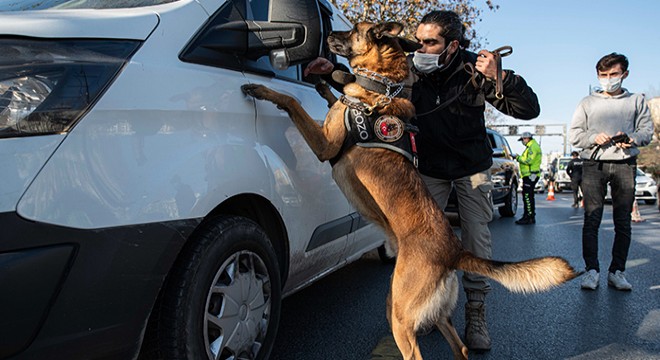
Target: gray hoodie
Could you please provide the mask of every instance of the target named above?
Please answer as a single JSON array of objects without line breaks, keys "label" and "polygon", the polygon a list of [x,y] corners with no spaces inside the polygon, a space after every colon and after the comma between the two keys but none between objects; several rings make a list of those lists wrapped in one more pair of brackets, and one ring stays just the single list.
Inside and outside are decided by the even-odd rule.
[{"label": "gray hoodie", "polygon": [[[597,151],[595,160],[624,160],[639,155],[638,146],[646,146],[651,140],[653,133],[653,125],[649,108],[643,95],[630,93],[624,88],[622,93],[615,96],[610,96],[601,92],[595,92],[581,100],[574,113],[568,136],[572,145],[582,149],[581,158],[587,159],[591,158],[593,152]],[[611,144],[606,144],[598,148],[595,142],[596,136],[602,132],[612,136],[620,132],[625,132],[633,141],[633,147],[626,149],[622,149]]]}]

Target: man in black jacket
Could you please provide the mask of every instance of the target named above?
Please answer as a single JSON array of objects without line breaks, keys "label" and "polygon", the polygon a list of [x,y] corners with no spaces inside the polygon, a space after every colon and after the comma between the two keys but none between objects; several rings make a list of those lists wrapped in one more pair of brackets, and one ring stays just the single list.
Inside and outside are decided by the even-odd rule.
[{"label": "man in black jacket", "polygon": [[579,154],[576,150],[571,153],[572,158],[569,162],[566,168],[566,172],[571,179],[571,183],[573,192],[574,202],[571,206],[575,208],[579,207],[580,201],[582,200],[581,195],[582,171],[582,168],[584,160],[579,157]]},{"label": "man in black jacket", "polygon": [[[492,163],[492,150],[487,137],[484,114],[486,100],[505,114],[521,119],[531,119],[537,117],[540,111],[537,97],[521,76],[508,69],[501,72],[502,84],[501,94],[496,91],[497,65],[494,54],[483,49],[477,54],[464,50],[470,45],[464,34],[465,30],[458,15],[450,11],[432,11],[423,18],[415,34],[422,47],[411,58],[415,80],[412,92],[412,100],[415,105],[417,116],[412,122],[420,128],[416,138],[419,160],[419,170],[431,193],[441,208],[445,209],[452,186],[456,188],[461,222],[461,235],[463,246],[480,257],[491,258],[491,243],[488,223],[492,218],[491,182],[489,169]],[[491,341],[486,327],[484,301],[490,286],[485,277],[465,273],[462,280],[468,301],[465,307],[466,326],[465,333],[465,344],[470,350],[483,351],[491,349]],[[335,66],[325,58],[317,58],[306,67],[305,74],[330,74]]]},{"label": "man in black jacket", "polygon": [[[537,96],[521,77],[510,70],[501,71],[499,75],[503,78],[501,93],[496,93],[497,65],[495,54],[482,49],[478,54],[466,51],[470,41],[464,37],[465,29],[459,16],[452,11],[432,11],[423,17],[417,29],[416,38],[424,46],[412,56],[413,72],[418,78],[413,87],[412,98],[417,114],[412,122],[420,128],[416,138],[419,158],[419,170],[429,189],[441,208],[445,208],[452,186],[456,189],[461,221],[461,239],[464,247],[481,257],[491,258],[491,241],[488,223],[492,219],[491,180],[489,169],[492,163],[492,150],[487,137],[484,115],[486,101],[500,111],[515,118],[528,120],[537,117],[540,111]],[[465,343],[470,350],[483,351],[491,349],[491,341],[486,327],[484,299],[491,288],[485,277],[464,273],[462,281],[468,302],[465,306],[466,327],[465,332]]]}]

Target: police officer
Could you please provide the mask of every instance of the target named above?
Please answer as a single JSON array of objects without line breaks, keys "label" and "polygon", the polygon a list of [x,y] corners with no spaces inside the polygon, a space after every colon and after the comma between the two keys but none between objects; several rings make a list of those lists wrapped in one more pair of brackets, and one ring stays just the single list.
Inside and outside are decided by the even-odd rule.
[{"label": "police officer", "polygon": [[572,158],[568,164],[566,169],[566,173],[570,176],[573,192],[574,202],[572,205],[573,209],[579,207],[579,204],[582,199],[581,193],[582,173],[582,168],[584,160],[579,157],[579,154],[576,150],[571,153]]},{"label": "police officer", "polygon": [[523,217],[516,221],[516,224],[523,225],[535,224],[535,209],[534,188],[540,177],[540,168],[542,157],[540,145],[536,141],[529,132],[524,132],[518,140],[522,142],[526,147],[522,154],[517,157],[517,160],[520,164],[521,175],[523,179],[523,187],[522,191],[523,195],[524,214]]}]

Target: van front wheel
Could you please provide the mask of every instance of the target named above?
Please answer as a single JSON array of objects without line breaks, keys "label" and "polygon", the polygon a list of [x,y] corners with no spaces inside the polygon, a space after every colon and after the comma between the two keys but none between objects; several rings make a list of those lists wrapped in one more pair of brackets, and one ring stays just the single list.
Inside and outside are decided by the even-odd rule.
[{"label": "van front wheel", "polygon": [[150,322],[150,328],[144,342],[151,342],[152,353],[155,358],[174,359],[267,359],[273,346],[279,321],[281,301],[281,282],[274,250],[263,230],[255,223],[244,217],[219,217],[205,226],[182,252],[169,277]]}]

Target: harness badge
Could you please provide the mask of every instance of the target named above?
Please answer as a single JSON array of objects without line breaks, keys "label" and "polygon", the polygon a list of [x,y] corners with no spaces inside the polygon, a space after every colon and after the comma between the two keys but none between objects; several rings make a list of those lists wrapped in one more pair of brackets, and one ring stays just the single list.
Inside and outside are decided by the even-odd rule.
[{"label": "harness badge", "polygon": [[394,116],[390,115],[383,115],[376,120],[374,124],[374,132],[381,141],[389,143],[398,141],[404,134],[404,123],[398,118]]}]

